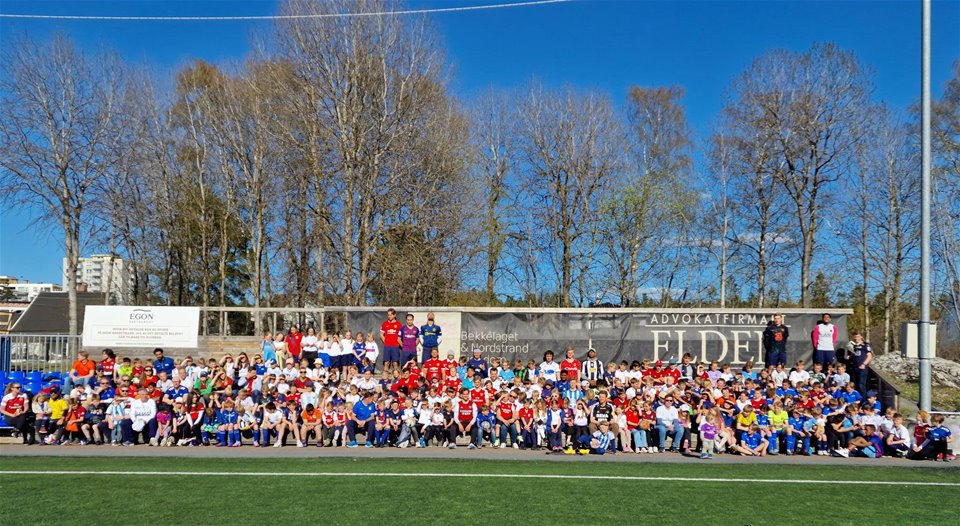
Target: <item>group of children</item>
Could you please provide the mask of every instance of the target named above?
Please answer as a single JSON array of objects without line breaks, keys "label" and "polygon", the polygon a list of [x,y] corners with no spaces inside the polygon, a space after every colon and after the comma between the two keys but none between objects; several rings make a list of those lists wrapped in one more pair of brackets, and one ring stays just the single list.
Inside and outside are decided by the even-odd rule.
[{"label": "group of children", "polygon": [[780,366],[754,370],[751,362],[738,369],[716,363],[694,364],[689,354],[669,363],[641,361],[601,366],[593,350],[583,362],[568,348],[564,361],[556,362],[549,351],[540,364],[485,359],[476,351],[471,359],[440,359],[435,349],[424,363],[414,357],[399,367],[376,374],[368,359],[326,367],[322,359],[296,361],[288,356],[282,366],[259,355],[197,362],[187,358],[177,363],[159,353],[153,365],[126,358],[118,362],[109,350],[88,381],[74,383],[64,395],[55,387],[30,398],[19,385],[8,385],[0,411],[23,434],[25,443],[133,445],[140,442],[156,446],[193,445],[276,447],[423,447],[512,448],[570,454],[660,453],[667,450],[698,453],[702,459],[727,452],[747,456],[787,455],[890,456],[951,460],[951,432],[940,415],[919,414],[913,432],[908,432],[903,417],[892,408],[882,411],[875,392],[859,393],[841,366],[816,364],[809,373],[801,360],[789,371]]}]

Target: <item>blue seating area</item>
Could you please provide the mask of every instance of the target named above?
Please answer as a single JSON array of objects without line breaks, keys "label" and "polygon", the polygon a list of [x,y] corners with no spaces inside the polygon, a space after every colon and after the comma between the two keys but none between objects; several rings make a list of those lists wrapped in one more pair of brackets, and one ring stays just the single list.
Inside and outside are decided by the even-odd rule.
[{"label": "blue seating area", "polygon": [[0,370],[0,393],[4,392],[8,384],[15,383],[19,383],[23,385],[25,391],[34,395],[54,385],[62,386],[63,382],[63,373],[59,372],[27,371],[18,370],[12,371]]}]

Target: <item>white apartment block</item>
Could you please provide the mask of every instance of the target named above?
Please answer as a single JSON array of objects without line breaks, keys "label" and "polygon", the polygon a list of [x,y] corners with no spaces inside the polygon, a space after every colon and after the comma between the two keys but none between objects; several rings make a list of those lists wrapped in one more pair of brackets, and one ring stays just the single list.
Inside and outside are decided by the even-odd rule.
[{"label": "white apartment block", "polygon": [[31,302],[42,292],[62,292],[61,286],[57,284],[47,283],[31,283],[30,282],[13,284],[8,286],[12,291],[14,300]]},{"label": "white apartment block", "polygon": [[[82,284],[88,292],[108,292],[111,296],[111,303],[125,304],[130,296],[132,289],[133,276],[123,259],[115,255],[103,254],[98,254],[88,257],[81,257],[76,272],[78,287]],[[64,283],[67,283],[67,261],[65,257],[63,261],[64,273]]]},{"label": "white apartment block", "polygon": [[0,296],[10,301],[19,302],[31,302],[42,292],[62,292],[61,285],[50,283],[34,283],[7,276],[0,276],[0,289],[3,293]]}]

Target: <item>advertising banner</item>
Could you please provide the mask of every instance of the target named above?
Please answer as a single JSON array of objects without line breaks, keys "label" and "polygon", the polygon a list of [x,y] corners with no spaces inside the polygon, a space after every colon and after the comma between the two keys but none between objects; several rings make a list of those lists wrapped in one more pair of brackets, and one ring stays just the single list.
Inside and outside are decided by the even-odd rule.
[{"label": "advertising banner", "polygon": [[[772,315],[726,310],[709,311],[697,310],[689,312],[652,312],[619,314],[513,313],[463,312],[461,322],[461,353],[468,352],[477,346],[488,356],[540,361],[544,352],[551,349],[561,360],[566,347],[574,347],[577,358],[582,358],[589,347],[595,348],[600,359],[604,361],[662,360],[679,359],[684,353],[690,353],[695,361],[741,364],[751,360],[758,364],[764,361],[762,335]],[[808,362],[812,359],[811,332],[821,317],[820,313],[785,314],[783,322],[791,332],[786,344],[788,365],[801,358]],[[833,319],[839,330],[838,346],[846,343],[846,314],[834,314]]]},{"label": "advertising banner", "polygon": [[[440,354],[468,355],[477,347],[488,358],[496,356],[511,360],[534,360],[539,363],[547,350],[552,350],[561,360],[566,347],[574,347],[577,358],[583,358],[588,348],[594,347],[602,361],[679,359],[683,354],[690,353],[696,361],[714,361],[738,365],[750,360],[761,365],[765,359],[761,337],[774,312],[752,310],[702,309],[612,313],[575,311],[563,312],[496,311],[492,309],[473,311],[465,308],[460,311],[437,311],[437,322],[445,332]],[[811,334],[822,314],[817,311],[782,311],[789,334],[786,346],[789,365],[802,358],[809,362],[813,357]],[[384,310],[347,311],[348,324],[352,329],[377,330],[386,316]],[[847,313],[837,312],[832,316],[839,333],[838,347],[847,342]],[[417,326],[424,322],[426,308],[415,311]],[[406,311],[398,308],[398,317],[401,321]]]},{"label": "advertising banner", "polygon": [[198,334],[200,309],[196,307],[150,307],[128,306],[86,306],[83,326],[82,343],[83,347],[152,348],[158,347],[181,348],[196,348],[198,343]]}]

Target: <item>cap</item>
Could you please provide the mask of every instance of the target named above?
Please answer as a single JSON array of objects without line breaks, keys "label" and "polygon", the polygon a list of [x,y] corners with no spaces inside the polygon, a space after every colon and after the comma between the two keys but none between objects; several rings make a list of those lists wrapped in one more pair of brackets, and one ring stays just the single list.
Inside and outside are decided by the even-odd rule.
[{"label": "cap", "polygon": [[309,388],[314,388],[315,385],[314,382],[310,381],[311,382],[306,382],[304,385]]},{"label": "cap", "polygon": [[596,351],[594,347],[593,349],[592,347],[588,349],[588,353],[591,352],[595,353],[596,355]]},{"label": "cap", "polygon": [[201,377],[210,375],[208,371],[201,371],[200,375]]},{"label": "cap", "polygon": [[874,397],[874,398],[878,396],[878,394],[876,390],[868,390],[866,394],[868,398],[870,397]]},{"label": "cap", "polygon": [[671,358],[668,363],[670,364],[668,365],[676,365],[677,363],[677,361],[676,360]]},{"label": "cap", "polygon": [[314,365],[321,364],[323,363],[322,359],[318,358],[314,360]]},{"label": "cap", "polygon": [[658,367],[663,365],[663,362],[661,360],[657,360],[655,363],[655,366],[659,366]]}]

